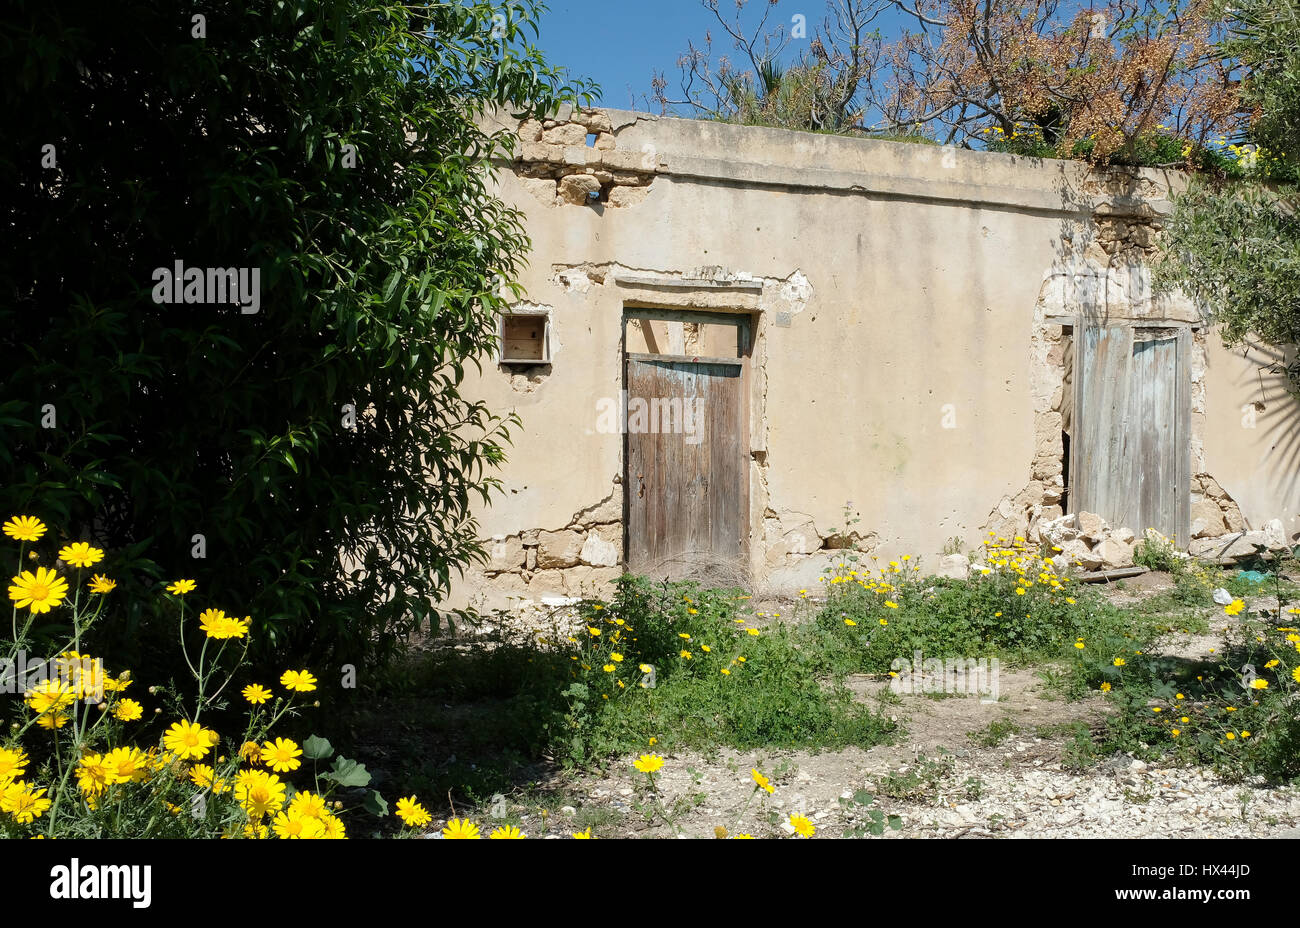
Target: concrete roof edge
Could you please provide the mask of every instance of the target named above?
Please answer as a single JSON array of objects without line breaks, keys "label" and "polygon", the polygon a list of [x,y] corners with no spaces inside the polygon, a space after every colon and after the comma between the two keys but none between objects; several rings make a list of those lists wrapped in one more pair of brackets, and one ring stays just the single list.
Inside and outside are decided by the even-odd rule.
[{"label": "concrete roof edge", "polygon": [[[1170,169],[1094,166],[1085,162],[1037,158],[940,146],[662,116],[637,111],[598,107],[609,119],[620,150],[655,152],[659,173],[679,181],[809,190],[933,202],[958,202],[983,208],[1021,210],[1068,215],[1103,213],[1114,216],[1157,217],[1169,214],[1174,196],[1186,186],[1186,175]],[[498,112],[488,119],[499,127],[508,127],[512,121],[506,112]]]},{"label": "concrete roof edge", "polygon": [[[651,145],[668,166],[660,172],[678,177],[746,184],[814,188],[932,200],[953,200],[1052,212],[1081,213],[1100,209],[1113,215],[1167,213],[1171,198],[1186,182],[1182,173],[1165,169],[1122,167],[1107,168],[1063,159],[1040,159],[995,152],[742,125],[601,108],[616,127],[621,148]],[[1133,190],[1124,194],[1105,194],[1085,189],[1117,178],[1128,179]],[[1150,194],[1136,192],[1144,185]]]}]

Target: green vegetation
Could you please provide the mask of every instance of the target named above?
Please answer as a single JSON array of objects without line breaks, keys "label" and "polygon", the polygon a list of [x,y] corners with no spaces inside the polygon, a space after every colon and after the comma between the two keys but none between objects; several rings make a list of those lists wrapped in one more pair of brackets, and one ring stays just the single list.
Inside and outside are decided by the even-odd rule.
[{"label": "green vegetation", "polygon": [[1134,546],[1133,561],[1138,566],[1144,566],[1151,570],[1165,571],[1175,573],[1181,569],[1185,558],[1180,556],[1174,543],[1169,539],[1153,531],[1148,531]]},{"label": "green vegetation", "polygon": [[974,732],[969,735],[970,739],[977,744],[984,747],[996,747],[1004,741],[1021,730],[1017,724],[1008,719],[995,719],[982,732]]},{"label": "green vegetation", "polygon": [[[358,728],[371,726],[379,712],[419,722],[423,737],[404,741],[401,749],[413,752],[403,766],[420,765],[419,742],[454,741],[457,764],[427,765],[415,791],[438,796],[452,788],[480,799],[525,776],[535,763],[598,768],[610,758],[656,745],[658,750],[786,748],[831,749],[852,745],[867,747],[892,740],[894,724],[854,698],[797,626],[759,627],[738,608],[749,599],[737,590],[708,590],[691,583],[659,584],[631,576],[623,578],[612,601],[581,603],[581,624],[575,629],[536,636],[504,632],[473,650],[442,650],[418,665],[397,668],[379,684],[388,704],[354,719]],[[418,707],[424,698],[436,705],[477,703],[472,713],[422,713]]]},{"label": "green vegetation", "polygon": [[874,807],[874,796],[865,790],[858,790],[849,798],[839,798],[840,807],[850,816],[850,822],[843,835],[847,838],[862,838],[883,835],[887,826],[891,830],[900,830],[902,826],[902,819],[896,815],[887,815]]},{"label": "green vegetation", "polygon": [[[526,44],[540,16],[535,3],[356,4],[348,0],[54,5],[18,0],[8,8],[0,48],[11,66],[2,90],[8,142],[0,159],[7,193],[0,214],[0,361],[6,385],[0,408],[0,510],[39,516],[114,553],[102,567],[119,580],[127,608],[104,626],[100,652],[144,672],[175,629],[149,589],[160,580],[198,576],[206,593],[257,618],[256,657],[362,663],[389,653],[404,633],[439,621],[434,608],[456,570],[482,555],[469,505],[490,494],[511,423],[460,391],[467,368],[492,350],[496,318],[529,246],[519,215],[492,194],[488,161],[511,137],[487,134],[476,119],[487,107],[511,103],[532,113],[589,96]],[[238,307],[224,289],[202,292],[224,268],[243,270],[248,298]],[[188,275],[181,305],[164,302],[176,261]]]},{"label": "green vegetation", "polygon": [[930,758],[922,754],[909,766],[880,777],[877,782],[877,791],[880,795],[897,800],[915,802],[934,802],[944,782],[953,772],[954,762],[950,755],[945,754],[939,758]]},{"label": "green vegetation", "polygon": [[1298,216],[1300,169],[1300,7],[1295,0],[1246,0],[1233,4],[1232,35],[1220,50],[1224,60],[1241,66],[1249,76],[1242,84],[1245,105],[1255,115],[1249,127],[1236,142],[1244,164],[1243,174],[1254,183],[1220,184],[1205,180],[1193,184],[1179,200],[1167,229],[1167,249],[1155,279],[1160,286],[1180,286],[1187,294],[1206,301],[1226,345],[1237,346],[1258,338],[1278,348],[1273,361],[1288,374],[1293,387],[1300,384],[1300,363],[1286,355],[1286,348],[1300,340],[1300,220]]},{"label": "green vegetation", "polygon": [[1106,692],[1116,711],[1096,738],[1095,753],[1103,755],[1119,751],[1150,759],[1161,758],[1210,765],[1228,777],[1261,776],[1280,781],[1300,774],[1300,720],[1293,703],[1300,690],[1300,630],[1292,624],[1300,611],[1287,600],[1292,586],[1279,578],[1285,563],[1292,561],[1289,555],[1273,562],[1272,582],[1264,586],[1239,575],[1235,584],[1250,584],[1252,595],[1274,594],[1276,606],[1251,616],[1241,598],[1222,608],[1224,613],[1239,620],[1227,626],[1226,643],[1194,657],[1173,657],[1148,653],[1142,641],[1103,636],[1088,641],[1075,657],[1070,684],[1073,693],[1097,688]]},{"label": "green vegetation", "polygon": [[[1124,608],[1109,604],[1097,589],[1060,575],[1047,555],[1022,542],[994,542],[979,551],[972,579],[924,578],[907,557],[868,572],[854,566],[858,553],[847,551],[843,568],[826,577],[827,602],[765,625],[743,592],[624,577],[611,601],[585,600],[565,628],[531,633],[499,631],[467,648],[443,649],[392,676],[407,688],[400,698],[382,700],[355,721],[366,727],[383,715],[407,720],[390,746],[402,768],[420,771],[409,787],[423,795],[452,795],[483,803],[494,793],[530,789],[548,769],[606,771],[610,762],[643,752],[779,749],[827,750],[884,743],[898,734],[885,709],[901,700],[886,687],[873,699],[854,698],[846,686],[849,673],[871,673],[883,682],[894,657],[987,657],[1038,665],[1048,698],[1080,699],[1101,690],[1119,710],[1094,730],[1082,722],[1031,728],[1039,738],[1063,737],[1066,769],[1082,769],[1117,751],[1213,763],[1233,775],[1247,770],[1294,776],[1295,725],[1283,717],[1295,652],[1286,630],[1242,632],[1226,654],[1191,661],[1155,656],[1153,643],[1166,632],[1207,632],[1214,588],[1245,584],[1262,596],[1261,583],[1181,560],[1176,587]],[[953,763],[948,757],[921,761],[876,783],[874,795],[919,802],[938,794]],[[991,749],[1023,730],[1019,721],[1003,716],[969,737],[974,744]],[[1251,661],[1269,685],[1241,699],[1240,666]],[[864,807],[855,827],[870,835],[889,824]],[[650,806],[656,820],[674,821],[682,810]],[[1272,563],[1269,589],[1289,590]],[[1228,739],[1225,718],[1239,724]]]},{"label": "green vegetation", "polygon": [[928,658],[995,657],[1019,664],[1061,656],[1077,638],[1102,633],[1146,634],[1152,623],[1140,620],[1109,605],[1097,592],[1062,575],[1045,553],[1021,541],[987,544],[976,562],[988,565],[967,580],[922,577],[909,556],[871,570],[859,569],[850,556],[828,579],[828,601],[813,623],[821,639],[816,643],[828,666],[838,672],[887,673],[894,661],[920,651]]},{"label": "green vegetation", "polygon": [[759,747],[831,747],[880,743],[892,727],[853,701],[837,678],[821,684],[815,657],[799,647],[797,632],[782,625],[762,631],[738,616],[736,605],[746,599],[740,591],[704,590],[691,583],[656,585],[641,579],[625,578],[608,608],[593,603],[582,610],[586,624],[568,652],[570,681],[563,691],[566,707],[560,734],[572,763],[630,750],[656,737],[665,744],[693,747],[720,744],[743,749]]}]

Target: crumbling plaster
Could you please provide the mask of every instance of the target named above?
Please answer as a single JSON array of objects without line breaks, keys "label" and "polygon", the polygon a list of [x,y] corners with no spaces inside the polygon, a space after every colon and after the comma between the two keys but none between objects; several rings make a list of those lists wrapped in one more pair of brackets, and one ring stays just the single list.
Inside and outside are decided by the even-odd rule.
[{"label": "crumbling plaster", "polygon": [[[1151,268],[1158,255],[1163,214],[1145,209],[1118,216],[1110,209],[1098,209],[1089,228],[1062,238],[1066,252],[1045,272],[1036,307],[1031,343],[1031,378],[1034,407],[1035,450],[1030,483],[1014,497],[1002,497],[985,527],[999,536],[1044,540],[1038,525],[1062,518],[1065,454],[1062,437],[1073,404],[1065,374],[1071,338],[1064,336],[1065,326],[1077,321],[1102,324],[1188,325],[1191,329],[1191,538],[1213,538],[1249,527],[1237,503],[1206,469],[1206,386],[1208,311],[1179,293],[1158,292],[1152,287]],[[1145,526],[1114,526],[1129,530],[1128,549],[1116,546],[1117,561],[1104,561],[1102,566],[1115,567],[1131,563],[1134,532],[1139,540]]]},{"label": "crumbling plaster", "polygon": [[[917,553],[934,565],[951,537],[976,545],[990,526],[1011,532],[1059,513],[1064,342],[1054,317],[1089,310],[1119,318],[1200,320],[1195,306],[1150,294],[1146,269],[1180,176],[1159,170],[1096,172],[1082,164],[619,113],[566,112],[521,129],[517,159],[499,164],[498,193],[523,211],[534,251],[519,281],[530,302],[549,308],[557,353],[552,367],[516,375],[490,368],[471,386],[497,411],[516,410],[525,422],[503,474],[505,497],[477,513],[485,537],[504,547],[487,570],[472,570],[452,597],[460,602],[483,589],[516,596],[571,595],[616,573],[604,545],[622,546],[622,437],[597,431],[595,403],[621,390],[621,324],[628,304],[749,313],[756,322],[751,391],[750,568],[759,587],[812,587],[826,565],[851,538],[882,556]],[[1237,423],[1245,397],[1258,394],[1259,364],[1222,351],[1211,332],[1198,327],[1193,372],[1193,492],[1213,500],[1226,528],[1300,508],[1296,488],[1281,473],[1275,426],[1291,408],[1269,393],[1269,426],[1243,437]],[[600,197],[566,196],[563,179],[580,174],[595,179]],[[858,520],[850,537],[844,525],[846,503]],[[578,158],[578,131],[596,138]],[[621,186],[642,192],[625,201],[611,195]],[[1248,491],[1263,471],[1268,493]]]}]

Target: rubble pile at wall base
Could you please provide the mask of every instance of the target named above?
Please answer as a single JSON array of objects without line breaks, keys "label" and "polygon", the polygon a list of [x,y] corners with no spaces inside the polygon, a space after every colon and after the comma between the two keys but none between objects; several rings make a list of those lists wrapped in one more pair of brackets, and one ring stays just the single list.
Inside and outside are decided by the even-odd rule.
[{"label": "rubble pile at wall base", "polygon": [[[1030,532],[1029,541],[1061,549],[1052,559],[1059,569],[1073,568],[1088,571],[1116,569],[1133,566],[1135,551],[1143,539],[1128,527],[1113,527],[1100,516],[1088,511],[1041,522]],[[1256,556],[1261,548],[1271,551],[1279,551],[1289,546],[1281,520],[1273,519],[1258,531],[1239,530],[1231,534],[1194,538],[1185,555],[1199,559],[1228,563]],[[1175,548],[1173,542],[1152,528],[1146,528],[1142,534],[1153,544]]]}]

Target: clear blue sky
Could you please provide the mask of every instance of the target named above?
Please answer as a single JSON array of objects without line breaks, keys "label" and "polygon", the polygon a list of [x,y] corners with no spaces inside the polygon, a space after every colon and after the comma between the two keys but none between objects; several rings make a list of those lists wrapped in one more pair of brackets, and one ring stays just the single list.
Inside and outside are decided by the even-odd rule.
[{"label": "clear blue sky", "polygon": [[539,43],[549,64],[567,67],[572,75],[592,78],[602,86],[600,105],[623,109],[647,109],[642,96],[649,96],[652,71],[665,70],[676,87],[676,58],[685,50],[688,39],[701,40],[713,19],[697,0],[653,0],[649,3],[626,0],[547,0],[548,11],[542,16]]},{"label": "clear blue sky", "polygon": [[[738,60],[731,38],[720,29],[714,16],[697,0],[652,0],[643,3],[630,0],[544,0],[549,10],[542,16],[539,42],[549,64],[567,67],[572,75],[592,78],[602,86],[600,105],[614,108],[646,110],[653,71],[664,71],[669,81],[668,93],[676,96],[679,86],[678,57],[686,50],[688,39],[702,46],[707,31],[712,33],[715,59],[724,54],[748,71],[748,61]],[[826,13],[825,0],[779,0],[768,19],[769,28],[784,22],[788,33],[792,15],[804,14],[810,38]],[[743,22],[757,24],[768,0],[749,0],[743,13]],[[901,14],[890,12],[877,19],[887,36],[895,28]],[[808,46],[808,39],[792,40],[785,58],[792,58]],[[730,23],[734,18],[734,0],[719,0],[720,10]]]}]

